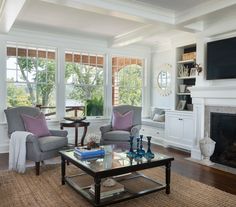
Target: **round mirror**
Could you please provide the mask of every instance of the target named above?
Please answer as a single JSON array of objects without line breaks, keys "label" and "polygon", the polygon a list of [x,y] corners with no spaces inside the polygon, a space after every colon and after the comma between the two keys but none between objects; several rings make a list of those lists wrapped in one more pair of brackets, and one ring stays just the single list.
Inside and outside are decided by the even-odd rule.
[{"label": "round mirror", "polygon": [[165,96],[169,95],[171,92],[171,65],[169,64],[165,64],[159,67],[160,68],[158,73],[157,76],[157,87],[159,91],[160,95]]}]

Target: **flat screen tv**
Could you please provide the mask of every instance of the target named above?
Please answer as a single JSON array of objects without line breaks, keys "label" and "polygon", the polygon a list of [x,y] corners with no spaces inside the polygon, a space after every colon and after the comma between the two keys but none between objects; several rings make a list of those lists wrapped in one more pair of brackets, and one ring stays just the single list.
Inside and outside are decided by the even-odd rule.
[{"label": "flat screen tv", "polygon": [[207,80],[222,79],[229,79],[236,78],[236,37],[232,38],[221,40],[210,42],[207,43],[207,73],[206,78]]}]

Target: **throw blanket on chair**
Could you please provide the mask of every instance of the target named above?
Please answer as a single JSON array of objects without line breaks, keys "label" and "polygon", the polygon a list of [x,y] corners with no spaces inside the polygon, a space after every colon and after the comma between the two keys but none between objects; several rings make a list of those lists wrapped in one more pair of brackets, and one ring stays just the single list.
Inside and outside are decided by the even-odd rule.
[{"label": "throw blanket on chair", "polygon": [[26,164],[26,139],[29,134],[33,134],[25,131],[16,131],[11,134],[11,136],[9,146],[9,170],[14,170],[20,173],[24,173],[25,172]]}]

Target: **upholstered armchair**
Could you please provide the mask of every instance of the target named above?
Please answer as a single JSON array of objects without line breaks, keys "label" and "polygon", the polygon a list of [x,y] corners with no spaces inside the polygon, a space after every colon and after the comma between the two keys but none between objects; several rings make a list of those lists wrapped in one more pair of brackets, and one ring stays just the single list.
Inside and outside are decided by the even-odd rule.
[{"label": "upholstered armchair", "polygon": [[[119,106],[115,106],[113,107],[113,111],[110,123],[106,125],[100,127],[101,135],[101,139],[100,143],[103,145],[114,144],[123,144],[127,145],[131,135],[135,137],[139,136],[139,132],[141,128],[141,112],[142,108],[140,107],[128,105],[121,105]],[[116,129],[114,126],[114,116],[117,112],[121,115],[123,116],[131,112],[132,114],[132,122],[130,127],[124,130],[120,129]],[[122,119],[120,119],[121,121],[122,123]],[[122,124],[124,124],[124,120]]]},{"label": "upholstered armchair", "polygon": [[[40,137],[35,136],[37,135],[32,134],[28,135],[26,139],[26,160],[30,160],[35,162],[36,174],[37,175],[39,175],[40,169],[40,162],[53,157],[58,156],[58,151],[64,147],[66,147],[68,143],[67,135],[67,131],[55,130],[49,130],[50,134],[51,135]],[[18,131],[26,131],[24,123],[22,118],[22,114],[34,117],[38,116],[41,113],[39,109],[40,108],[22,106],[22,107],[9,108],[9,109],[4,110],[7,120],[8,126],[8,130],[9,138],[13,132]]]}]

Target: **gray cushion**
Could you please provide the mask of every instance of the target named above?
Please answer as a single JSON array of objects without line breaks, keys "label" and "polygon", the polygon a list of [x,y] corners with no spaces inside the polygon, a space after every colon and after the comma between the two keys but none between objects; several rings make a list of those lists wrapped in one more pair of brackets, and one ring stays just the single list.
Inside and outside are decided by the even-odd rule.
[{"label": "gray cushion", "polygon": [[15,131],[25,131],[25,129],[23,121],[21,117],[21,115],[22,113],[27,115],[34,116],[35,116],[39,115],[40,111],[39,108],[33,107],[27,107],[23,106],[21,107],[11,108],[4,110],[4,111],[6,115],[8,126],[8,131],[9,135]]},{"label": "gray cushion", "polygon": [[155,114],[156,114],[160,115],[165,114],[165,110],[160,108],[155,108],[155,107],[151,109],[151,117],[149,117],[153,120]]},{"label": "gray cushion", "polygon": [[126,141],[130,139],[129,136],[130,138],[130,133],[128,131],[124,131],[116,130],[117,131],[112,131],[105,133],[104,133],[102,138],[105,140],[116,141]]},{"label": "gray cushion", "polygon": [[142,119],[142,124],[144,125],[160,128],[165,128],[165,122],[160,122],[154,121],[150,119]]},{"label": "gray cushion", "polygon": [[57,149],[62,147],[67,146],[68,142],[67,138],[66,137],[52,136],[48,136],[44,137],[38,138],[39,146],[41,150],[42,151],[44,152]]}]

